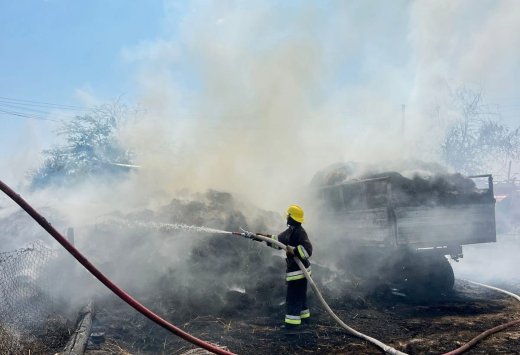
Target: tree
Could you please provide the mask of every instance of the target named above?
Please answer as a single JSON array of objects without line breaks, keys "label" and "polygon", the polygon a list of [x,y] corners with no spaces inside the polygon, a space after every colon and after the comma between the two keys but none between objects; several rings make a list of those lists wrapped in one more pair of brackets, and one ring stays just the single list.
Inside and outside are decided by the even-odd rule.
[{"label": "tree", "polygon": [[512,129],[499,122],[500,114],[498,109],[484,103],[482,93],[465,88],[461,88],[454,93],[454,106],[460,117],[448,130],[441,147],[443,157],[446,163],[458,171],[469,175],[492,171],[503,171],[507,165],[509,160],[520,160],[520,127]]},{"label": "tree", "polygon": [[31,187],[39,188],[55,184],[70,184],[82,181],[93,176],[100,177],[115,177],[128,172],[128,169],[116,164],[132,164],[131,153],[123,148],[118,140],[117,133],[127,114],[127,107],[116,103],[97,107],[87,114],[76,117],[70,121],[63,123],[57,134],[65,138],[65,144],[55,146],[48,150],[43,151],[45,159],[41,167],[31,173]]}]

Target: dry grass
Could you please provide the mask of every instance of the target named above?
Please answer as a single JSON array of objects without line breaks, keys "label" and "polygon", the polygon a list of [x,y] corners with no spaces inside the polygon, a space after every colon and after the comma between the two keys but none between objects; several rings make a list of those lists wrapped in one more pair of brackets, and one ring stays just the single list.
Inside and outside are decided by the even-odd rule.
[{"label": "dry grass", "polygon": [[122,346],[114,339],[107,339],[102,345],[99,349],[87,349],[85,354],[90,355],[131,355],[135,353],[130,352]]},{"label": "dry grass", "polygon": [[0,326],[0,354],[10,354],[14,355],[19,354],[44,354],[48,353],[48,349],[45,345],[33,338],[23,335],[11,330],[4,327]]},{"label": "dry grass", "polygon": [[25,354],[23,355],[32,354],[36,355],[43,354],[54,354],[62,349],[70,335],[71,329],[71,324],[64,318],[60,316],[54,315],[48,317],[46,321],[40,328],[29,331],[19,331],[4,324],[0,324],[0,354],[7,354],[12,355]]}]

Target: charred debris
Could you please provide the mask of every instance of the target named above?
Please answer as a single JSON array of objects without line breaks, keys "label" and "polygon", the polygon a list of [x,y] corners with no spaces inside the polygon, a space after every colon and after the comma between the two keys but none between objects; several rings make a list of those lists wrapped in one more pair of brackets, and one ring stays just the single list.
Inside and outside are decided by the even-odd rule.
[{"label": "charred debris", "polygon": [[[252,231],[277,233],[284,228],[283,217],[279,213],[263,211],[238,200],[229,193],[210,190],[205,193],[183,195],[155,211],[144,210],[128,214],[113,213],[104,220],[77,229],[78,246],[94,259],[101,269],[120,283],[123,287],[164,316],[200,332],[207,328],[201,324],[214,324],[220,333],[207,336],[237,349],[250,349],[247,338],[255,335],[239,333],[240,328],[255,332],[261,337],[280,340],[276,331],[283,314],[284,293],[283,272],[285,265],[284,256],[260,243],[225,235],[197,234],[181,231],[161,231],[143,224],[138,227],[124,220],[169,223],[183,223],[230,231],[243,227]],[[313,192],[323,191],[323,187],[341,187],[341,200],[331,196],[319,199],[313,194],[309,210],[319,216],[309,228],[319,246],[313,264],[313,277],[333,307],[353,317],[352,322],[367,322],[379,312],[385,312],[387,302],[394,304],[400,299],[434,305],[457,296],[452,293],[454,283],[453,272],[445,255],[450,255],[452,245],[435,245],[426,249],[436,251],[427,255],[406,238],[401,240],[390,214],[386,211],[382,220],[373,212],[387,206],[406,209],[485,205],[494,204],[494,195],[473,180],[458,174],[403,174],[393,171],[373,172],[346,164],[317,174],[311,184]],[[154,352],[166,346],[183,346],[177,340],[169,338],[98,287],[92,286],[96,282],[80,271],[71,269],[78,283],[70,286],[87,290],[99,306],[100,311],[93,327],[105,330],[108,341],[120,341],[131,348]],[[341,351],[346,340],[330,327],[318,326],[314,335],[332,345],[331,351]],[[375,226],[379,229],[375,239],[360,238],[356,243],[356,227],[366,232]],[[23,233],[23,229],[11,227],[12,234]],[[325,317],[317,310],[317,320],[325,322]],[[418,291],[425,284],[431,286],[427,292]],[[338,336],[336,343],[329,338],[332,332]],[[9,217],[1,219],[2,225],[9,224]],[[132,344],[132,339],[141,339],[144,343]],[[315,339],[311,348],[320,351]],[[392,198],[388,199],[388,186],[391,186]],[[359,212],[372,210],[360,218]],[[75,302],[73,297],[59,302]],[[329,219],[332,211],[338,218]],[[245,318],[254,320],[247,326]],[[274,348],[266,345],[266,353]],[[406,302],[397,308],[407,308]],[[113,216],[120,222],[110,221]],[[407,270],[399,274],[395,270]],[[405,324],[406,316],[400,316]]]}]

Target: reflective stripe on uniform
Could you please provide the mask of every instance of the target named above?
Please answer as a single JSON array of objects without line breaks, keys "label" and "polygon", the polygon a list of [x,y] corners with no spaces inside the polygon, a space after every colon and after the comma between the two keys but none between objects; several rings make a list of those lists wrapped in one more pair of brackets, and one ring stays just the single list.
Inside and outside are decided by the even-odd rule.
[{"label": "reflective stripe on uniform", "polygon": [[309,309],[305,309],[300,312],[300,317],[301,319],[305,319],[310,317],[310,311]]},{"label": "reflective stripe on uniform", "polygon": [[300,316],[286,315],[285,318],[285,323],[296,325],[300,325],[301,323],[301,318]]},{"label": "reflective stripe on uniform", "polygon": [[286,277],[286,281],[294,281],[302,279],[303,279],[306,277],[302,274],[299,275],[291,276]]},{"label": "reflective stripe on uniform", "polygon": [[306,250],[302,245],[298,245],[297,248],[299,255],[301,259],[305,260],[309,258],[309,255]]},{"label": "reflective stripe on uniform", "polygon": [[[297,270],[299,271],[295,271],[286,273],[286,281],[293,281],[305,278],[305,276],[301,270]],[[310,276],[311,274],[311,268],[310,266],[306,269]]]}]

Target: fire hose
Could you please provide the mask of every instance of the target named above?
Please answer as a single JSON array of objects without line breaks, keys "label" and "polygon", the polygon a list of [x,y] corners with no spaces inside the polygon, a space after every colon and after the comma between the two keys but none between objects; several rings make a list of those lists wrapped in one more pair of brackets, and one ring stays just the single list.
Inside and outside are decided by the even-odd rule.
[{"label": "fire hose", "polygon": [[[103,274],[70,243],[42,216],[27,203],[21,196],[17,194],[8,186],[0,180],[0,190],[2,191],[23,209],[59,243],[80,263],[94,276],[115,294],[140,313],[160,326],[174,334],[191,343],[216,354],[237,355],[229,351],[225,350],[198,338],[186,332],[165,320],[144,306],[125,291],[114,283]],[[346,324],[334,313],[321,294],[319,290],[304,266],[298,258],[294,258],[299,267],[322,305],[330,316],[344,329],[352,335],[370,342],[389,354],[402,355],[408,355],[400,351],[352,328]],[[461,354],[469,349],[485,337],[514,325],[520,324],[520,320],[515,320],[490,329],[482,333],[464,345],[443,355],[456,355]],[[287,250],[287,246],[276,240],[256,234],[253,238],[273,244],[283,250]],[[505,293],[515,298],[520,301],[520,296],[498,288],[471,281],[468,282]],[[235,232],[225,232],[225,234],[229,234],[245,236],[245,233]]]},{"label": "fire hose", "polygon": [[[336,322],[340,326],[352,335],[365,340],[375,345],[387,353],[395,355],[408,355],[390,346],[385,344],[378,340],[360,332],[347,325],[336,315],[327,303],[303,264],[296,256],[294,259],[303,273],[320,302],[327,312]],[[273,244],[287,252],[287,246],[284,244],[274,239],[255,234],[253,238]],[[233,232],[232,234],[236,235],[245,236],[246,233]]]},{"label": "fire hose", "polygon": [[[165,320],[147,308],[110,280],[87,259],[41,215],[35,210],[19,195],[14,192],[11,188],[0,180],[0,189],[23,209],[59,243],[79,262],[93,275],[108,288],[125,302],[142,314],[157,324],[174,334],[200,347],[217,354],[222,354],[235,355],[234,353],[227,351],[195,337]],[[378,340],[359,332],[345,324],[332,310],[327,304],[316,285],[299,259],[295,258],[296,262],[304,274],[318,298],[326,310],[337,323],[351,334],[355,336],[366,340],[379,347],[389,354],[407,355],[383,343]],[[255,238],[274,244],[284,250],[288,250],[284,244],[266,237],[255,235]],[[231,234],[244,236],[244,233],[234,232],[226,232],[226,234]]]},{"label": "fire hose", "polygon": [[41,215],[35,210],[19,195],[14,192],[11,188],[0,180],[0,189],[22,208],[78,261],[94,276],[121,299],[146,317],[165,329],[189,342],[216,354],[235,355],[234,353],[220,348],[212,344],[202,340],[186,332],[165,320],[147,308],[110,280],[87,259]]},{"label": "fire hose", "polygon": [[[500,325],[493,328],[487,330],[483,332],[465,344],[454,350],[442,355],[457,355],[461,354],[465,352],[475,345],[480,341],[490,335],[498,332],[515,325],[520,324],[520,318]],[[520,296],[502,289],[495,287],[472,281],[468,280],[468,282],[506,294],[520,301]]]},{"label": "fire hose", "polygon": [[[295,257],[294,259],[305,276],[322,305],[330,316],[343,328],[352,335],[368,341],[377,346],[387,353],[390,354],[406,355],[407,354],[385,344],[378,340],[353,329],[344,323],[331,309],[324,299],[319,290],[299,258]],[[520,320],[514,320],[487,330],[460,347],[442,355],[458,355],[467,351],[481,340],[490,335],[498,332],[515,325],[520,324]],[[254,238],[273,244],[284,250],[287,250],[286,245],[274,239],[255,234]],[[520,296],[499,288],[472,281],[468,281],[468,282],[504,293],[520,301]],[[246,233],[234,233],[231,234],[244,236]]]}]

